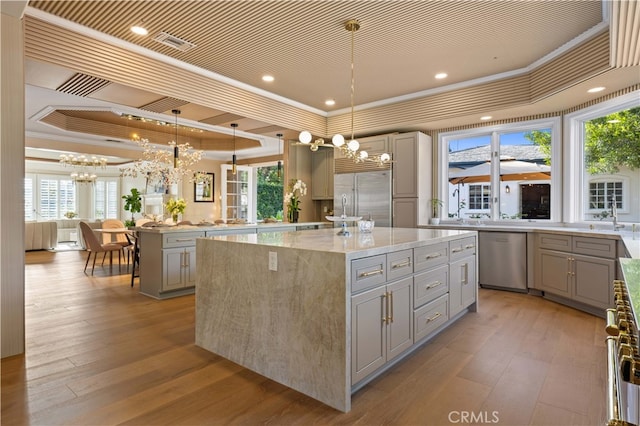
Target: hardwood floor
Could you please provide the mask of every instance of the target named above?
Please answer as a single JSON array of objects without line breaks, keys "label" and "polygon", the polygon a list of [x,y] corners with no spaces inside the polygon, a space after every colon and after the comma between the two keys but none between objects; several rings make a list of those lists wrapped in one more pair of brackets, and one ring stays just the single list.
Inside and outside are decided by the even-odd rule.
[{"label": "hardwood floor", "polygon": [[194,296],[159,301],[148,298],[131,288],[129,274],[117,275],[118,267],[97,267],[93,278],[82,273],[86,252],[27,252],[26,256],[26,299],[27,355],[2,360],[2,425],[37,425],[178,424],[182,425],[271,424],[275,425],[344,424],[434,425],[495,423],[501,425],[599,425],[605,423],[606,354],[604,320],[533,296],[493,290],[480,289],[480,312],[468,314],[402,363],[355,394],[351,412],[344,414],[206,351],[194,345]]}]

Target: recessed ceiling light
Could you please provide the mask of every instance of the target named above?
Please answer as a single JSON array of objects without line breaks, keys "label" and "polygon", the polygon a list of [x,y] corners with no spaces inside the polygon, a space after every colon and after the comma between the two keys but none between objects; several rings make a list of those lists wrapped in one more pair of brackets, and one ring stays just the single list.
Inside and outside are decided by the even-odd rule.
[{"label": "recessed ceiling light", "polygon": [[336,105],[335,104],[335,100],[331,99],[329,99],[325,101],[325,105],[330,106]]},{"label": "recessed ceiling light", "polygon": [[263,77],[262,75],[262,80],[266,82],[272,82],[274,81],[274,77],[270,75],[264,75]]},{"label": "recessed ceiling light", "polygon": [[591,93],[595,93],[600,92],[606,89],[604,88],[606,87],[595,87],[590,89],[586,92]]},{"label": "recessed ceiling light", "polygon": [[480,117],[480,120],[487,121],[485,120],[489,120],[493,117],[491,116],[484,116]]},{"label": "recessed ceiling light", "polygon": [[436,80],[437,79],[443,79],[447,77],[449,75],[446,73],[442,72],[435,75]]},{"label": "recessed ceiling light", "polygon": [[144,27],[142,22],[140,22],[134,25],[130,28],[132,32],[138,35],[144,36],[148,35],[148,30]]}]

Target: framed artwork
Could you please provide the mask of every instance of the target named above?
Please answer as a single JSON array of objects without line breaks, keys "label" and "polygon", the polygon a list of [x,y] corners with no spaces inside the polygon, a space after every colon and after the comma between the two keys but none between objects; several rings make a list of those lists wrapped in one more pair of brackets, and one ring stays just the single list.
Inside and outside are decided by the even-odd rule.
[{"label": "framed artwork", "polygon": [[198,181],[194,183],[194,202],[214,202],[214,173],[203,173]]}]

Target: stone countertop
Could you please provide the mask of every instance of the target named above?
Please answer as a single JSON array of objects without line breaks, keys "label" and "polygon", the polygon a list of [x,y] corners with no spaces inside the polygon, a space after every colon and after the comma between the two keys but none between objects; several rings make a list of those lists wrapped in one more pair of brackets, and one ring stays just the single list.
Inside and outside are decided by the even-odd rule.
[{"label": "stone countertop", "polygon": [[476,231],[466,230],[424,229],[412,228],[395,228],[377,227],[370,233],[361,233],[354,227],[348,227],[352,235],[347,237],[337,235],[339,229],[335,228],[314,230],[302,232],[270,232],[254,234],[218,236],[206,237],[213,239],[246,244],[276,246],[304,250],[344,253],[348,259],[387,253],[390,249],[397,250],[408,249],[438,242],[445,242],[461,236],[476,236]]},{"label": "stone countertop", "polygon": [[159,226],[149,227],[137,227],[135,231],[161,233],[189,232],[198,231],[218,231],[238,229],[238,230],[249,229],[273,230],[275,233],[279,229],[292,227],[301,228],[312,226],[331,226],[330,222],[301,222],[297,223],[280,222],[276,223],[256,223],[234,224],[204,224],[182,225],[177,226],[175,225],[160,224]]}]

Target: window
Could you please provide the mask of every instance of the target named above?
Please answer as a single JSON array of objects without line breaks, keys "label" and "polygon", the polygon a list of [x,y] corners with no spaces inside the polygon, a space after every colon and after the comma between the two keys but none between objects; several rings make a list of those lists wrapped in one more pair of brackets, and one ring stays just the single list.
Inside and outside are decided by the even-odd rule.
[{"label": "window", "polygon": [[[553,141],[559,140],[559,119],[552,119],[503,125],[441,134],[439,142],[440,152],[439,163],[446,172],[439,191],[447,195],[437,197],[446,201],[449,218],[461,220],[486,216],[493,220],[506,219],[551,219],[554,196],[559,198],[559,188],[554,191],[553,170],[560,170],[552,161],[552,156],[559,156],[560,144]],[[555,207],[557,218],[560,212],[559,207]]]},{"label": "window", "polygon": [[119,218],[119,207],[120,199],[117,179],[99,178],[94,184],[94,215],[96,219]]},{"label": "window", "polygon": [[225,220],[244,220],[248,222],[256,222],[255,203],[256,196],[255,175],[256,173],[254,168],[247,166],[237,166],[237,170],[236,174],[232,174],[232,166],[224,164],[221,167],[222,180],[221,185],[222,207],[222,218]]},{"label": "window", "polygon": [[622,199],[623,195],[622,190],[622,182],[604,181],[606,182],[593,182],[589,184],[589,200],[590,210],[601,210],[610,208],[610,201],[615,200],[617,209],[622,209]]},{"label": "window", "polygon": [[469,185],[469,209],[474,210],[490,210],[491,189],[490,185]]},{"label": "window", "polygon": [[640,222],[640,130],[640,92],[637,91],[620,97],[594,105],[567,116],[567,137],[567,181],[564,188],[565,200],[566,221],[571,222],[602,220],[607,219],[611,196],[615,198],[618,218],[620,222]]},{"label": "window", "polygon": [[263,220],[269,218],[275,218],[282,221],[283,215],[283,173],[278,177],[278,169],[277,165],[268,165],[270,166],[257,167],[257,220]]},{"label": "window", "polygon": [[[24,194],[25,200],[25,219],[52,220],[61,219],[67,211],[76,211],[76,194],[75,187],[72,180],[67,177],[33,175],[25,178]],[[36,183],[36,187],[34,191],[34,183]]]},{"label": "window", "polygon": [[34,177],[28,175],[24,179],[24,199],[25,203],[24,207],[25,221],[37,220],[35,204],[34,181]]}]

